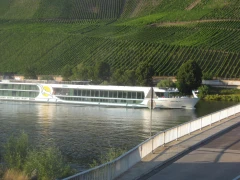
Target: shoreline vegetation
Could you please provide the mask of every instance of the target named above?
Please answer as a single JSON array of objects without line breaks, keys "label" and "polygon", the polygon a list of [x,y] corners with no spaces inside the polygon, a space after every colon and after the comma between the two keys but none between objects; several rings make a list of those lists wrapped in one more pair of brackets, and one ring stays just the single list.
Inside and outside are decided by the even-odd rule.
[{"label": "shoreline vegetation", "polygon": [[38,149],[31,146],[28,139],[28,135],[23,132],[18,136],[11,136],[3,147],[3,152],[1,156],[0,167],[0,179],[7,180],[11,179],[22,180],[36,179],[41,180],[49,180],[53,179],[66,177],[70,175],[74,174],[74,170],[69,167],[71,166],[67,164],[59,149],[55,147],[42,148]]},{"label": "shoreline vegetation", "polygon": [[227,101],[240,102],[240,89],[234,89],[214,87],[210,86],[203,85],[198,89],[199,91],[199,98],[200,98],[206,101]]},{"label": "shoreline vegetation", "polygon": [[[43,147],[39,149],[31,146],[28,139],[28,135],[23,131],[20,135],[16,136],[11,136],[3,147],[2,146],[3,151],[0,155],[0,180],[50,180],[68,177],[72,175],[77,173],[78,171],[72,167],[67,163],[60,150],[56,147]],[[93,168],[100,165],[110,161],[122,155],[126,150],[111,148],[106,154],[101,154],[101,157],[97,160],[93,159],[92,163],[89,164],[89,168]]]}]

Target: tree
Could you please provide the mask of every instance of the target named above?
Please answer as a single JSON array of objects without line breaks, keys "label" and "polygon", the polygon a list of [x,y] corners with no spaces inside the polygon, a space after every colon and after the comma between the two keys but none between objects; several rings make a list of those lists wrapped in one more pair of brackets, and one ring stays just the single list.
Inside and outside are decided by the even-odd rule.
[{"label": "tree", "polygon": [[167,88],[173,87],[172,88],[177,86],[175,84],[172,80],[168,79],[164,79],[164,80],[159,81],[157,85],[157,87],[162,88],[166,87]]},{"label": "tree", "polygon": [[111,79],[111,84],[116,85],[124,85],[124,80],[125,82],[124,75],[124,70],[120,68],[118,69],[116,69],[112,75],[110,81]]},{"label": "tree", "polygon": [[25,70],[24,71],[24,78],[27,79],[38,79],[37,75],[36,74],[36,68],[32,66],[27,66]]},{"label": "tree", "polygon": [[54,77],[50,75],[44,75],[40,77],[40,80],[54,80]]},{"label": "tree", "polygon": [[191,94],[192,90],[196,89],[201,86],[202,80],[202,71],[201,69],[195,61],[190,60],[186,62],[179,68],[177,75],[177,87],[180,93],[181,93],[185,95],[189,95]]},{"label": "tree", "polygon": [[72,67],[71,66],[67,64],[67,65],[64,66],[61,73],[62,76],[64,81],[70,80],[70,76],[71,77],[73,73],[72,72]]},{"label": "tree", "polygon": [[95,64],[95,69],[94,74],[95,78],[100,80],[103,81],[109,81],[110,75],[110,66],[107,62],[103,61],[99,61],[101,62],[97,62],[96,66]]},{"label": "tree", "polygon": [[3,79],[14,79],[14,73],[12,72],[4,72],[3,75]]},{"label": "tree", "polygon": [[122,68],[118,68],[120,69],[115,70],[111,77],[111,84],[116,85],[123,85],[134,86],[136,83],[136,79],[135,70],[123,70]]},{"label": "tree", "polygon": [[82,63],[78,64],[74,69],[73,67],[73,74],[71,78],[71,79],[78,80],[87,80],[91,77],[89,77],[89,72],[90,68]]},{"label": "tree", "polygon": [[212,80],[213,78],[213,74],[209,72],[205,72],[205,74],[204,72],[202,78],[205,80]]},{"label": "tree", "polygon": [[136,84],[136,71],[134,70],[126,70],[124,74],[124,85],[133,86],[137,85]]},{"label": "tree", "polygon": [[140,63],[136,70],[137,84],[141,86],[152,86],[153,84],[152,77],[154,74],[154,70],[151,64],[150,64],[146,62],[141,62],[143,63]]}]

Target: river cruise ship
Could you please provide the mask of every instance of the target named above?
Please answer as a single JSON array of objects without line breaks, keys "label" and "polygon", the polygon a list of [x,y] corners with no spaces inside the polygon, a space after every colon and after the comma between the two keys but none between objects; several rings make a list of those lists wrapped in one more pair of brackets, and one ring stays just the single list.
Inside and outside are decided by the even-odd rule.
[{"label": "river cruise ship", "polygon": [[160,89],[156,87],[153,88],[149,87],[121,86],[112,86],[90,85],[62,84],[56,83],[56,82],[48,84],[49,83],[43,81],[29,82],[28,81],[22,82],[18,81],[2,80],[0,83],[0,100],[19,101],[37,102],[63,104],[95,105],[104,106],[118,107],[151,108],[194,108],[199,99],[193,91],[193,97],[179,97],[177,89]]}]

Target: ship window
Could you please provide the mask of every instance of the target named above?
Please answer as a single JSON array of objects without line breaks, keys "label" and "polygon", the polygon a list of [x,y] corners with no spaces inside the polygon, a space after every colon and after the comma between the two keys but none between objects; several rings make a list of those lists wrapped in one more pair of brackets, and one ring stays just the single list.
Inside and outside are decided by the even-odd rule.
[{"label": "ship window", "polygon": [[0,91],[0,95],[3,96],[4,96],[4,91]]},{"label": "ship window", "polygon": [[3,84],[2,88],[5,89],[7,89],[8,85],[7,84]]},{"label": "ship window", "polygon": [[6,96],[8,95],[8,91],[4,91],[3,95]]},{"label": "ship window", "polygon": [[13,87],[13,89],[19,89],[18,86],[19,85],[14,84]]},{"label": "ship window", "polygon": [[32,85],[30,87],[31,90],[39,90],[38,86]]},{"label": "ship window", "polygon": [[91,92],[91,97],[94,97],[95,93],[95,90],[90,90]]},{"label": "ship window", "polygon": [[99,97],[99,90],[95,90],[95,97]]},{"label": "ship window", "polygon": [[78,96],[82,96],[82,90],[78,90]]},{"label": "ship window", "polygon": [[156,95],[159,97],[164,97],[164,93],[158,92],[156,92]]},{"label": "ship window", "polygon": [[24,94],[24,97],[29,97],[29,92],[26,91]]},{"label": "ship window", "polygon": [[74,89],[74,96],[77,96],[78,94],[78,90]]},{"label": "ship window", "polygon": [[109,91],[109,97],[113,97],[113,91]]},{"label": "ship window", "polygon": [[73,96],[74,92],[73,94],[74,89],[68,89],[70,97],[71,96]]},{"label": "ship window", "polygon": [[82,96],[86,96],[87,92],[86,94],[86,90],[82,90]]},{"label": "ship window", "polygon": [[112,92],[114,93],[114,98],[117,98],[118,96],[118,92],[116,91]]},{"label": "ship window", "polygon": [[[35,97],[39,94],[35,92],[34,92],[30,92],[29,95],[29,97]],[[13,91],[13,93],[14,93],[14,92]],[[16,92],[15,91],[15,93],[16,93]]]},{"label": "ship window", "polygon": [[100,91],[100,97],[103,97],[103,91]]},{"label": "ship window", "polygon": [[0,91],[0,95],[3,96],[4,95],[4,91]]},{"label": "ship window", "polygon": [[132,92],[128,92],[127,97],[128,98],[132,98],[131,93]]},{"label": "ship window", "polygon": [[86,90],[86,95],[89,96],[90,96],[90,92],[91,94],[90,90]]},{"label": "ship window", "polygon": [[12,86],[14,85],[10,84],[9,84],[7,89],[12,89]]},{"label": "ship window", "polygon": [[132,92],[132,98],[136,99],[136,92]]},{"label": "ship window", "polygon": [[137,92],[137,99],[143,99],[143,93],[141,92]]},{"label": "ship window", "polygon": [[127,92],[124,91],[123,94],[123,98],[127,98]]},{"label": "ship window", "polygon": [[167,92],[165,92],[164,95],[164,97],[169,97],[169,93]]},{"label": "ship window", "polygon": [[6,91],[8,92],[8,96],[12,96],[12,91]]},{"label": "ship window", "polygon": [[104,91],[104,97],[108,97],[108,91]]},{"label": "ship window", "polygon": [[118,98],[122,98],[123,96],[123,92],[122,91],[118,91]]}]

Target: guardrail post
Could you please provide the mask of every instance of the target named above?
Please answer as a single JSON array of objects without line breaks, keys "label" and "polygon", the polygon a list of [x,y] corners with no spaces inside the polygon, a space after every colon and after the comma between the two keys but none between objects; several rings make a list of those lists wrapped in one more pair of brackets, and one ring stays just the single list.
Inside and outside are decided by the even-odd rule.
[{"label": "guardrail post", "polygon": [[163,148],[165,145],[165,130],[163,133]]},{"label": "guardrail post", "polygon": [[212,113],[211,116],[210,127],[212,124]]},{"label": "guardrail post", "polygon": [[189,135],[191,135],[191,122],[189,122]]},{"label": "guardrail post", "polygon": [[176,141],[178,141],[178,125],[177,127],[177,133],[176,131],[177,135]]},{"label": "guardrail post", "polygon": [[153,147],[154,140],[153,142],[153,137],[151,138],[152,140],[152,154],[154,150]]},{"label": "guardrail post", "polygon": [[140,146],[141,150],[141,159],[142,157],[142,145]]},{"label": "guardrail post", "polygon": [[201,121],[200,132],[202,129],[202,119],[201,117]]},{"label": "guardrail post", "polygon": [[221,110],[219,113],[219,123],[221,120]]}]

